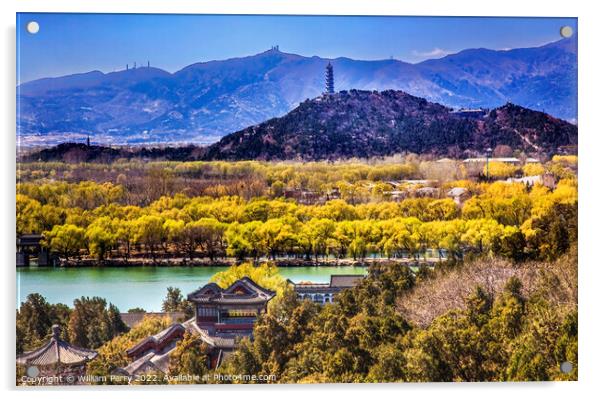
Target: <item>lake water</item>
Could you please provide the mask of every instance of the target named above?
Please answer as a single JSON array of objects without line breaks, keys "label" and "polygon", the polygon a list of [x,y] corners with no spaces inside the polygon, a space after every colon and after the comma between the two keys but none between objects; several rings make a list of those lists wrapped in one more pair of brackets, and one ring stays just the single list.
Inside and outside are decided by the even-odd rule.
[{"label": "lake water", "polygon": [[[39,267],[17,268],[17,307],[31,293],[40,293],[51,303],[62,303],[72,306],[73,300],[82,296],[99,296],[114,304],[123,312],[135,307],[140,307],[148,311],[159,311],[169,285],[180,288],[184,296],[207,283],[215,273],[225,270],[228,267],[146,267],[122,268],[108,267],[57,268]],[[344,266],[340,267],[292,267],[279,269],[283,277],[295,281],[329,282],[331,274],[365,274],[367,269],[362,267]]]}]

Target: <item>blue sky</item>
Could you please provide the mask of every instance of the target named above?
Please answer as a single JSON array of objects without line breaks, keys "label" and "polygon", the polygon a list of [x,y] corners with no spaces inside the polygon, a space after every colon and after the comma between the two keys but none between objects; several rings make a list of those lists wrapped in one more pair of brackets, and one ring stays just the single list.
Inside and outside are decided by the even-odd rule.
[{"label": "blue sky", "polygon": [[[502,49],[537,46],[560,39],[560,26],[571,25],[576,33],[577,21],[571,18],[377,17],[321,16],[253,16],[185,15],[89,14],[42,14],[22,13],[17,15],[18,83],[40,78],[96,70],[108,72],[124,69],[126,64],[145,64],[149,60],[151,65],[173,72],[195,62],[251,55],[267,50],[273,45],[279,45],[281,51],[310,56],[315,55],[332,58],[341,56],[368,60],[394,58],[409,62],[439,57],[468,48]],[[40,24],[40,31],[34,35],[27,33],[26,26],[30,20]]]}]

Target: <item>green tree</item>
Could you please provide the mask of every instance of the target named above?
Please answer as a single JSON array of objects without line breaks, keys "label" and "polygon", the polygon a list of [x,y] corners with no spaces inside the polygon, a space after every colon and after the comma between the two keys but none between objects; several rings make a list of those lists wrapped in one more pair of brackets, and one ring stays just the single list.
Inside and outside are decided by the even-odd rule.
[{"label": "green tree", "polygon": [[[131,362],[126,353],[127,350],[131,348],[142,340],[167,328],[173,322],[168,318],[152,317],[146,316],[140,323],[127,332],[116,336],[111,339],[98,348],[98,357],[91,361],[87,365],[87,370],[90,375],[101,376],[111,375],[118,368],[124,367]],[[114,384],[115,382],[108,380],[105,382],[99,379],[98,384]]]},{"label": "green tree", "polygon": [[44,234],[46,244],[47,244],[51,251],[63,256],[67,261],[71,257],[78,255],[82,249],[86,247],[85,231],[83,228],[70,224],[54,226],[52,230]]},{"label": "green tree", "polygon": [[105,255],[115,246],[117,237],[114,228],[115,224],[113,220],[107,216],[104,216],[96,219],[92,224],[90,224],[86,230],[85,236],[89,246],[90,254],[97,257],[98,261],[103,261],[105,259]]},{"label": "green tree", "polygon": [[[32,350],[43,344],[45,340],[49,338],[52,325],[57,324],[66,327],[69,318],[70,310],[66,305],[60,304],[53,305],[48,303],[44,297],[37,293],[32,293],[27,296],[26,301],[21,303],[16,316],[16,324],[17,354],[28,350]],[[64,334],[67,329],[63,329]]]},{"label": "green tree", "polygon": [[152,215],[145,215],[137,219],[135,223],[135,241],[141,243],[146,247],[154,262],[156,262],[156,253],[161,246],[167,239],[167,234],[164,225],[164,221],[161,217]]},{"label": "green tree", "polygon": [[194,314],[194,310],[192,304],[188,300],[184,299],[180,289],[175,287],[168,287],[166,296],[162,304],[162,312],[184,312],[186,317],[190,317]]},{"label": "green tree", "polygon": [[[201,377],[208,373],[209,369],[209,359],[208,354],[210,350],[206,343],[198,336],[186,332],[182,340],[176,343],[176,348],[170,354],[169,370],[168,374],[175,376],[180,375],[191,375]],[[190,384],[199,382],[193,381],[187,381],[181,382],[178,380],[173,380],[173,383],[183,383]]]},{"label": "green tree", "polygon": [[227,270],[217,273],[212,276],[211,281],[217,283],[220,287],[224,288],[228,287],[238,280],[244,277],[248,277],[261,287],[276,291],[279,295],[283,294],[287,286],[287,282],[280,274],[277,267],[272,262],[267,262],[255,267],[252,263],[245,263],[238,265],[231,266]]},{"label": "green tree", "polygon": [[104,299],[97,297],[82,297],[74,301],[74,306],[70,316],[68,326],[70,342],[77,346],[88,348],[97,348],[114,337],[122,333],[127,331],[127,327],[121,319],[119,311],[115,306],[111,304],[107,307],[107,303]]}]

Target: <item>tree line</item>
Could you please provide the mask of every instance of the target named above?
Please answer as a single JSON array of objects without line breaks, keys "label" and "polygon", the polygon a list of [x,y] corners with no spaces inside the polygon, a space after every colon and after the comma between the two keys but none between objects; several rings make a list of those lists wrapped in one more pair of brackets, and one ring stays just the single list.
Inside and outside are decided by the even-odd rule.
[{"label": "tree line", "polygon": [[[476,194],[459,207],[451,199],[412,198],[397,202],[381,202],[353,205],[341,200],[333,200],[321,205],[301,205],[291,200],[258,198],[246,201],[239,197],[188,197],[182,194],[171,197],[163,197],[146,207],[119,205],[111,201],[111,195],[118,195],[120,188],[107,183],[102,185],[89,182],[80,187],[93,202],[96,197],[107,197],[107,203],[90,209],[61,205],[60,196],[53,196],[51,187],[33,198],[24,193],[17,194],[17,219],[18,233],[43,232],[48,248],[66,260],[88,256],[100,261],[145,256],[155,261],[160,257],[180,257],[190,261],[203,257],[211,259],[227,256],[243,260],[264,257],[294,256],[316,260],[327,257],[363,259],[373,254],[389,258],[404,256],[419,258],[429,248],[444,249],[451,258],[460,258],[463,253],[498,254],[516,259],[533,258],[553,259],[576,239],[577,186],[575,179],[564,179],[552,190],[540,185],[530,188],[520,184],[497,183],[475,185],[469,181],[463,184]],[[56,191],[64,190],[64,183],[57,183]]]},{"label": "tree line", "polygon": [[[456,180],[470,179],[474,181],[485,178],[486,172],[482,163],[465,163],[460,160],[449,160],[437,162],[430,157],[410,154],[402,156],[398,155],[382,159],[352,160],[329,162],[272,162],[250,161],[228,162],[182,162],[130,160],[119,160],[108,163],[20,162],[17,171],[17,191],[43,202],[45,198],[63,205],[91,209],[111,201],[124,205],[147,206],[163,196],[174,196],[179,193],[192,197],[205,196],[216,198],[227,196],[238,196],[248,200],[256,197],[279,198],[287,192],[311,191],[322,196],[337,189],[342,199],[350,203],[364,203],[384,200],[383,191],[404,190],[408,187],[394,187],[391,182],[401,183],[407,179],[424,179],[436,182],[442,189],[451,188]],[[489,174],[493,180],[517,176],[528,176],[549,173],[557,179],[574,177],[577,166],[577,156],[554,156],[550,161],[543,163],[528,163],[521,167],[490,161]],[[493,156],[517,156],[524,159],[525,154],[515,154],[511,148],[496,148]]]}]

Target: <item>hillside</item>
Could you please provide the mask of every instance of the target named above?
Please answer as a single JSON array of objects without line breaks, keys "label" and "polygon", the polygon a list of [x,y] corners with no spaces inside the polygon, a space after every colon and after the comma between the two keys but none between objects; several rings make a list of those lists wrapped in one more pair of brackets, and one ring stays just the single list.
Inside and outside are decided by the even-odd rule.
[{"label": "hillside", "polygon": [[96,71],[23,83],[17,87],[18,109],[18,132],[22,146],[57,144],[69,140],[78,141],[90,134],[95,142],[110,144],[193,143],[203,144],[212,143],[227,134],[287,113],[307,99],[319,96],[323,90],[324,67],[329,61],[334,65],[336,90],[400,90],[451,107],[497,107],[510,102],[569,120],[576,120],[577,60],[575,37],[540,47],[508,50],[470,49],[438,59],[412,64],[395,59],[366,61],[343,58],[329,59],[291,54],[274,49],[255,55],[218,61],[198,62],[173,73],[156,68],[141,67],[109,73]]},{"label": "hillside", "polygon": [[530,110],[511,104],[495,109],[477,118],[463,116],[444,106],[398,91],[391,90],[380,92],[350,90],[327,96],[322,96],[304,102],[284,117],[272,119],[227,136],[208,148],[205,158],[234,160],[245,159],[295,159],[314,160],[358,157],[385,156],[400,152],[427,153],[443,156],[461,157],[465,150],[481,152],[488,147],[504,144],[527,152],[552,153],[560,146],[577,144],[577,127],[569,123],[540,112]]}]

